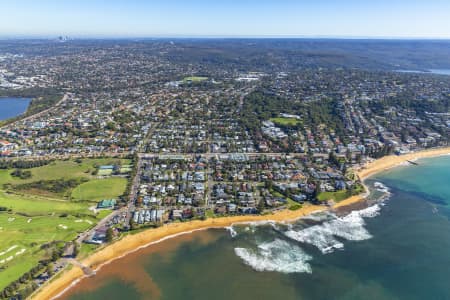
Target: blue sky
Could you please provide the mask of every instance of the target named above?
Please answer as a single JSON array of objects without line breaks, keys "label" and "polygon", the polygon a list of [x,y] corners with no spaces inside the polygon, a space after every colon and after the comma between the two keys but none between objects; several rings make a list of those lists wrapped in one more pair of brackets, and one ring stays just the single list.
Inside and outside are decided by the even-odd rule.
[{"label": "blue sky", "polygon": [[154,36],[296,36],[319,37],[397,37],[450,38],[450,0],[271,0],[183,0],[57,0],[0,0],[0,36],[58,35],[85,36],[149,37]]}]

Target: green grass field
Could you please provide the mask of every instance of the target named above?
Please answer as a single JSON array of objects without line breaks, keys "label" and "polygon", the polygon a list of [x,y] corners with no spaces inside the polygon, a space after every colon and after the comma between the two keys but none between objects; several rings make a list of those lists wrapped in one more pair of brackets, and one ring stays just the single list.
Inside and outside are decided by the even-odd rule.
[{"label": "green grass field", "polygon": [[79,213],[86,214],[93,214],[88,209],[89,203],[81,203],[66,201],[67,200],[51,199],[37,196],[27,195],[23,195],[9,194],[3,191],[0,191],[0,206],[8,208],[15,212],[19,212],[31,216],[38,216],[55,214],[59,215],[64,213],[75,214]]},{"label": "green grass field", "polygon": [[[109,165],[117,163],[118,159],[87,159],[79,163],[72,161],[57,161],[45,166],[29,169],[33,176],[29,179],[14,178],[9,174],[14,170],[0,170],[0,207],[6,207],[10,212],[0,212],[0,290],[35,266],[41,260],[47,258],[51,254],[41,249],[41,245],[54,241],[68,242],[76,238],[77,234],[86,230],[111,213],[110,210],[101,211],[97,216],[88,208],[98,201],[104,199],[116,198],[124,193],[127,183],[127,178],[115,178],[97,179],[97,175],[92,175],[98,165]],[[79,178],[85,178],[89,181],[78,186],[71,190],[69,195],[73,196],[73,200],[66,199],[57,194],[44,197],[37,191],[26,190],[19,193],[12,188],[16,185],[43,180],[57,180],[62,178],[66,179]],[[2,190],[5,184],[12,184],[11,191]],[[131,160],[121,160],[122,165],[129,165]]]},{"label": "green grass field", "polygon": [[125,165],[129,165],[131,160],[123,159],[84,159],[81,164],[71,160],[69,161],[56,161],[48,165],[36,168],[28,169],[32,172],[32,177],[28,179],[23,179],[12,177],[10,174],[13,170],[0,170],[0,187],[7,183],[14,184],[18,184],[29,183],[38,180],[54,180],[62,178],[68,179],[71,178],[86,178],[91,179],[96,177],[90,174],[95,170],[97,165],[111,165],[119,161]]},{"label": "green grass field", "polygon": [[79,201],[98,201],[106,199],[113,199],[121,196],[126,188],[127,183],[127,179],[123,178],[109,178],[107,179],[102,179],[92,180],[88,182],[82,184],[75,188],[72,192],[72,200]]},{"label": "green grass field", "polygon": [[191,76],[189,77],[185,77],[183,80],[183,82],[200,82],[208,80],[208,77],[195,76]]},{"label": "green grass field", "polygon": [[103,170],[98,170],[98,171],[97,175],[100,176],[109,176],[113,174],[113,170],[107,169]]},{"label": "green grass field", "polygon": [[80,248],[79,254],[78,257],[80,260],[87,257],[93,252],[99,248],[99,245],[89,244],[83,243]]},{"label": "green grass field", "polygon": [[278,125],[289,126],[295,126],[301,124],[301,121],[295,118],[288,118],[279,117],[275,118],[272,118],[269,120]]},{"label": "green grass field", "polygon": [[111,165],[119,161],[125,165],[130,165],[130,159],[113,159],[103,158],[101,159],[84,159],[80,164],[72,160],[68,161],[57,161],[53,162],[48,165],[36,168],[27,169],[31,171],[32,177],[28,179],[23,179],[12,177],[11,174],[12,170],[0,170],[0,187],[6,184],[19,184],[28,183],[39,180],[54,180],[62,178],[86,178],[91,179],[96,177],[91,174],[95,170],[97,165]]},{"label": "green grass field", "polygon": [[323,201],[334,200],[335,202],[339,202],[349,197],[349,194],[347,190],[340,190],[342,191],[330,192],[322,192],[318,195],[317,199],[320,201]]},{"label": "green grass field", "polygon": [[[57,216],[24,217],[13,213],[0,213],[0,268],[4,268],[0,273],[0,291],[12,281],[17,279],[31,268],[36,265],[39,260],[48,257],[49,253],[44,250],[40,249],[40,246],[51,241],[69,241],[75,238],[77,234],[86,230],[98,221],[95,217],[88,217],[78,218],[73,216],[69,216],[64,218]],[[13,247],[12,251],[7,250]]]},{"label": "green grass field", "polygon": [[286,197],[282,194],[276,191],[272,190],[270,190],[270,192],[274,197],[285,198],[287,201],[287,206],[289,209],[292,208],[297,208],[299,205],[299,203],[290,198]]},{"label": "green grass field", "polygon": [[132,172],[133,168],[131,165],[123,165],[120,169],[120,173],[123,174],[124,174]]},{"label": "green grass field", "polygon": [[[125,159],[86,159],[79,163],[72,161],[55,161],[48,165],[36,168],[28,169],[32,175],[30,179],[22,179],[11,176],[13,169],[5,170],[0,170],[0,189],[4,189],[5,185],[10,185],[9,190],[17,191],[14,186],[22,185],[32,183],[40,180],[45,181],[63,179],[86,179],[90,180],[95,179],[98,175],[92,175],[96,170],[98,165],[112,165],[119,162],[124,165],[129,165],[131,160]],[[27,189],[19,191],[22,193],[53,198],[67,198],[71,195],[72,189],[63,192],[58,194],[47,190],[39,189]],[[109,176],[113,172],[110,170],[106,170],[109,172],[102,174],[97,174],[101,176]]]}]

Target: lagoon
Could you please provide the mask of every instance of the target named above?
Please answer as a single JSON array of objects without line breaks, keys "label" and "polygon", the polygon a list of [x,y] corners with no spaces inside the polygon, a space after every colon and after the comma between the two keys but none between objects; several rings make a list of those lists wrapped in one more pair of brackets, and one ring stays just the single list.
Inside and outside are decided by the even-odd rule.
[{"label": "lagoon", "polygon": [[6,98],[0,98],[0,120],[4,120],[15,117],[25,112],[27,109],[31,101],[31,99],[27,98],[18,98],[8,97]]}]

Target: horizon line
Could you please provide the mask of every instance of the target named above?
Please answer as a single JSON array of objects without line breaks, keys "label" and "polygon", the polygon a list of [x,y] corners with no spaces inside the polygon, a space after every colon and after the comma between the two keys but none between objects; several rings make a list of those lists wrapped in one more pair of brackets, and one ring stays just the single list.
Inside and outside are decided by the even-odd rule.
[{"label": "horizon line", "polygon": [[327,39],[331,40],[335,39],[346,40],[450,40],[450,37],[440,36],[432,36],[428,37],[422,36],[361,36],[329,35],[306,35],[286,34],[272,35],[274,34],[262,35],[201,35],[179,34],[167,34],[142,36],[97,34],[76,34],[72,35],[68,34],[0,34],[0,40],[23,40],[30,39],[40,40],[57,39],[60,37],[66,37],[72,40],[96,40],[111,40],[118,39],[123,40],[158,39]]}]

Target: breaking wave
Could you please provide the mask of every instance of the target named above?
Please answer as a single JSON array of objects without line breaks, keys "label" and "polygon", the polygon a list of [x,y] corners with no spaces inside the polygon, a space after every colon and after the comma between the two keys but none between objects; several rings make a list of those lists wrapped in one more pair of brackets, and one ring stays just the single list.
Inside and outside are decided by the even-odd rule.
[{"label": "breaking wave", "polygon": [[232,236],[243,235],[235,241],[246,240],[246,243],[250,242],[255,246],[236,247],[233,252],[242,259],[244,263],[257,271],[271,271],[285,273],[313,273],[309,262],[313,258],[302,247],[299,243],[313,245],[324,255],[344,248],[345,241],[360,241],[372,238],[372,236],[366,228],[365,219],[377,217],[385,203],[381,201],[376,204],[358,211],[353,211],[344,216],[338,216],[330,212],[325,212],[300,219],[297,224],[278,224],[271,222],[267,222],[265,227],[259,226],[264,224],[252,224],[246,227],[238,226],[228,228]]},{"label": "breaking wave", "polygon": [[[275,229],[275,230],[279,230],[279,224],[273,221],[256,221],[258,222],[253,222],[237,223],[227,227],[224,228],[229,232],[231,237],[234,238],[239,235],[239,234],[244,232],[247,233],[255,233],[257,229],[261,227],[262,226],[268,225]],[[242,226],[245,225],[247,226]]]},{"label": "breaking wave", "polygon": [[375,205],[359,211],[354,211],[347,215],[342,217],[333,216],[333,219],[326,221],[321,224],[309,227],[296,231],[292,226],[283,234],[287,237],[293,240],[315,246],[324,254],[330,253],[338,249],[343,249],[345,244],[336,238],[354,241],[358,241],[370,239],[372,236],[365,227],[365,223],[364,218],[372,218],[378,215],[381,208],[379,204]]},{"label": "breaking wave", "polygon": [[324,221],[329,218],[330,213],[328,212],[317,212],[319,213],[315,213],[302,217],[301,220],[308,220],[316,222],[319,222]]},{"label": "breaking wave", "polygon": [[390,194],[390,191],[388,187],[382,183],[380,182],[374,182],[374,188],[378,191],[383,193]]},{"label": "breaking wave", "polygon": [[276,239],[271,242],[266,242],[259,245],[256,250],[244,248],[235,248],[234,250],[237,256],[238,256],[248,265],[257,271],[274,271],[284,273],[310,273],[312,272],[310,264],[307,262],[313,258],[307,254],[299,247],[281,239]]},{"label": "breaking wave", "polygon": [[228,226],[230,227],[226,227],[226,231],[227,230],[229,231],[232,238],[236,237],[238,235],[237,231],[232,227],[234,226]]}]

